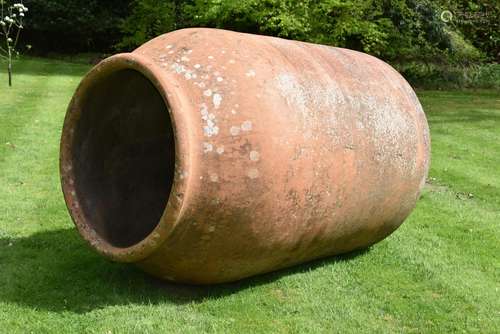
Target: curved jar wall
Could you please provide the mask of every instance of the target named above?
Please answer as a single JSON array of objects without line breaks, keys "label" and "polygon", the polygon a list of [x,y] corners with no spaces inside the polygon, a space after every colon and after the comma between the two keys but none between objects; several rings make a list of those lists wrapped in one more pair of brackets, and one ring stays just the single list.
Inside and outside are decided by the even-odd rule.
[{"label": "curved jar wall", "polygon": [[206,284],[231,281],[318,258],[369,246],[393,232],[412,211],[427,174],[429,163],[429,130],[423,110],[414,92],[405,80],[389,65],[369,55],[345,49],[214,29],[185,29],[159,36],[131,53],[110,57],[92,69],[79,86],[68,109],[61,142],[61,173],[64,196],[73,219],[83,237],[99,252],[113,260],[136,263],[147,272],[167,280]]}]

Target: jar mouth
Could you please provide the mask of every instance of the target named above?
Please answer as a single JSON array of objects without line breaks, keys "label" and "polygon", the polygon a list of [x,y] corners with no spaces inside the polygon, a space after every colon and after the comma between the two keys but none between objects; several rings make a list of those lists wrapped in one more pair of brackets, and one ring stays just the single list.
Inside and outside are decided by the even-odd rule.
[{"label": "jar mouth", "polygon": [[132,53],[115,55],[105,60],[92,69],[81,82],[68,108],[61,139],[60,169],[63,193],[70,213],[80,233],[98,251],[115,260],[129,262],[136,261],[149,255],[167,236],[175,224],[182,202],[175,196],[185,181],[176,177],[175,171],[179,162],[177,149],[182,150],[178,138],[172,110],[176,105],[174,94],[169,94],[168,75],[146,58]]}]

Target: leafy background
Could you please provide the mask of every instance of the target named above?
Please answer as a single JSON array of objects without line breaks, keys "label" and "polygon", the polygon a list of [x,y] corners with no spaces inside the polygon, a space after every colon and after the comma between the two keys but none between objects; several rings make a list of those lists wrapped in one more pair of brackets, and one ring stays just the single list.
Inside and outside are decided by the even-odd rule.
[{"label": "leafy background", "polygon": [[[33,46],[32,54],[45,56],[55,53],[66,53],[97,52],[101,58],[108,54],[121,51],[130,51],[153,37],[172,30],[188,27],[212,27],[281,37],[354,49],[374,55],[392,64],[415,86],[423,86],[427,88],[451,87],[499,88],[500,76],[500,3],[496,0],[453,1],[449,0],[301,0],[189,0],[185,1],[131,0],[25,0],[25,4],[31,9],[23,39]],[[445,23],[441,18],[441,14],[446,9],[454,15],[451,21]]]}]

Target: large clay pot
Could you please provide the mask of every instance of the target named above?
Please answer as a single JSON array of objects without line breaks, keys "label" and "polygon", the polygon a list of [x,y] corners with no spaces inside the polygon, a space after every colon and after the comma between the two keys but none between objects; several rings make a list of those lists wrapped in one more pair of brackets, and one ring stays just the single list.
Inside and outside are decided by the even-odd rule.
[{"label": "large clay pot", "polygon": [[205,284],[232,281],[318,258],[366,247],[386,237],[400,225],[414,207],[425,180],[429,164],[429,130],[423,110],[413,90],[393,68],[374,57],[350,50],[214,29],[185,29],[166,34],[152,40],[131,53],[115,55],[103,61],[90,71],[77,89],[66,115],[61,144],[61,175],[65,200],[79,232],[102,255],[117,261],[134,262],[151,274],[167,280]]}]

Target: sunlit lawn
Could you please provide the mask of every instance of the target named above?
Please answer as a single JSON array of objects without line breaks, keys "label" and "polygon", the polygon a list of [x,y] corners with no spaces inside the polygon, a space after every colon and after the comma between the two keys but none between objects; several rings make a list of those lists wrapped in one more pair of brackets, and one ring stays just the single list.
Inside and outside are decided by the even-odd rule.
[{"label": "sunlit lawn", "polygon": [[15,63],[14,88],[7,88],[5,73],[0,74],[0,333],[59,333],[78,332],[101,333],[205,332],[296,333],[384,333],[391,332],[438,333],[461,332],[500,333],[500,94],[491,91],[473,92],[422,91],[419,95],[430,120],[432,139],[432,164],[428,185],[413,214],[392,236],[366,251],[351,256],[337,257],[250,279],[234,284],[212,287],[194,287],[162,283],[150,278],[132,266],[112,263],[93,253],[78,236],[67,213],[60,191],[58,171],[58,144],[65,109],[75,88],[88,66],[41,59],[31,59]]}]

